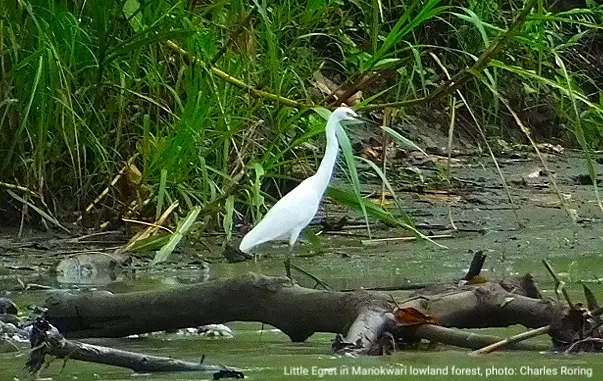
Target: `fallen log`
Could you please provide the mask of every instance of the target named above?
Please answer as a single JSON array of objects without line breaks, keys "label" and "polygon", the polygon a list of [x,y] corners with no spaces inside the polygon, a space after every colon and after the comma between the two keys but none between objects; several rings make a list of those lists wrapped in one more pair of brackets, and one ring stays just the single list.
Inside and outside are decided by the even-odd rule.
[{"label": "fallen log", "polygon": [[309,289],[294,284],[286,277],[268,277],[255,274],[245,276],[179,287],[170,290],[150,291],[122,294],[114,294],[104,291],[100,292],[53,295],[47,302],[46,319],[67,337],[119,337],[143,333],[234,321],[256,321],[271,325],[281,330],[296,342],[304,341],[315,332],[327,332],[340,333],[347,332],[359,316],[380,315],[392,312],[392,303],[382,296],[360,291],[347,293]]},{"label": "fallen log", "polygon": [[468,328],[501,327],[516,324],[535,329],[563,318],[566,307],[558,303],[522,295],[523,289],[495,283],[467,284],[434,292],[428,289],[405,301],[393,302],[392,294],[362,291],[344,292],[319,290],[304,288],[285,278],[249,274],[245,276],[179,287],[170,290],[148,291],[125,294],[102,292],[54,295],[48,300],[45,318],[68,337],[118,337],[142,333],[233,321],[256,321],[271,325],[281,330],[294,341],[303,341],[316,332],[329,332],[345,335],[341,341],[360,353],[374,353],[383,332],[395,332],[473,349],[496,342],[501,338],[483,337],[477,340],[475,334],[449,331],[445,333],[420,322],[400,329],[404,322],[397,321],[393,313],[396,308],[410,308],[430,317],[442,327]]}]

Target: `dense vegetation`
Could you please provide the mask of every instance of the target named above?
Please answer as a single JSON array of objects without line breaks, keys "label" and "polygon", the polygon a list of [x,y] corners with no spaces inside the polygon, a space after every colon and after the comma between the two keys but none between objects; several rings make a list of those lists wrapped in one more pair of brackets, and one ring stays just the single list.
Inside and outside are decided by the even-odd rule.
[{"label": "dense vegetation", "polygon": [[[56,216],[63,220],[75,219],[70,212],[80,212],[105,190],[109,191],[91,211],[109,211],[111,216],[158,217],[176,200],[182,213],[198,205],[207,222],[231,231],[232,221],[257,219],[290,179],[308,174],[320,157],[309,148],[316,135],[321,140],[325,120],[307,106],[333,104],[334,98],[327,98],[315,87],[316,72],[341,85],[346,96],[362,89],[362,101],[355,107],[380,112],[389,101],[399,111],[396,124],[408,116],[421,117],[425,108],[439,111],[447,130],[451,118],[483,144],[483,137],[497,135],[526,140],[529,127],[534,138],[559,138],[582,147],[589,164],[592,151],[603,146],[603,9],[594,2],[557,2],[551,9],[545,0],[456,0],[359,0],[214,1],[128,0],[110,1],[2,0],[0,15],[0,215],[27,207],[32,218]],[[335,197],[353,204],[349,191],[332,193]],[[110,219],[102,213],[88,223],[94,225]],[[455,78],[455,86],[447,86],[447,73]]]}]

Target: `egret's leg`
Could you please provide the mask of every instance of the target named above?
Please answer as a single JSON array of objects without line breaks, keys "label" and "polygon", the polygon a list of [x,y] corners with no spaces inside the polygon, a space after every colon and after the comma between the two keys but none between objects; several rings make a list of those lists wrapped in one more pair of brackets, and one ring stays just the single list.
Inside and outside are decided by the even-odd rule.
[{"label": "egret's leg", "polygon": [[289,250],[286,253],[284,264],[285,266],[286,276],[290,279],[292,279],[291,272],[291,258],[293,247],[294,246],[289,246]]},{"label": "egret's leg", "polygon": [[285,261],[285,266],[286,276],[291,279],[292,279],[291,274],[291,259],[293,248],[301,231],[301,228],[297,228],[292,231],[291,232],[289,243],[289,249],[286,255],[284,263]]}]

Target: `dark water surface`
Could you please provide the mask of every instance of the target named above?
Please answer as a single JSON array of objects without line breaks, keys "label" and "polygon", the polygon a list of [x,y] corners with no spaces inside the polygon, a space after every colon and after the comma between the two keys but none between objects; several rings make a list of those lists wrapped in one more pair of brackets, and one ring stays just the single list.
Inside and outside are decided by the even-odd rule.
[{"label": "dark water surface", "polygon": [[[552,281],[542,264],[543,258],[550,261],[575,301],[584,301],[580,282],[585,282],[601,300],[603,296],[603,225],[591,186],[575,184],[572,177],[585,171],[578,156],[554,160],[552,164],[561,192],[567,195],[570,208],[575,210],[579,223],[570,222],[564,211],[555,204],[558,200],[544,179],[536,179],[536,184],[522,184],[521,179],[539,167],[537,161],[502,164],[507,179],[520,179],[511,185],[511,192],[519,209],[518,215],[525,228],[519,228],[492,168],[477,165],[457,170],[459,177],[482,178],[484,186],[462,194],[449,209],[456,226],[472,230],[485,229],[482,233],[467,231],[437,242],[449,248],[442,249],[426,242],[367,242],[368,237],[333,235],[320,236],[321,254],[307,243],[298,248],[293,262],[339,289],[400,285],[409,282],[453,281],[462,277],[472,257],[471,250],[485,250],[488,257],[483,273],[491,280],[506,279],[529,272],[533,275],[544,297],[556,298]],[[444,346],[399,352],[389,356],[353,358],[335,355],[331,351],[332,334],[316,334],[304,343],[291,343],[285,335],[260,324],[235,322],[228,325],[236,332],[233,338],[211,338],[170,334],[149,335],[144,337],[103,340],[102,344],[121,349],[194,361],[205,355],[207,363],[228,365],[242,370],[248,379],[263,380],[299,379],[326,379],[347,380],[385,378],[444,380],[518,380],[603,379],[603,357],[595,354],[561,354],[526,352],[502,352],[476,357],[463,350]],[[260,261],[235,264],[213,263],[206,274],[185,265],[159,271],[139,272],[135,279],[124,277],[107,285],[97,287],[119,292],[171,287],[181,283],[234,276],[252,271],[273,275],[283,275],[281,255],[286,249],[281,244],[266,247]],[[54,361],[40,376],[55,380],[189,380],[212,379],[209,373],[182,373],[142,375],[121,369],[73,361]],[[409,192],[401,194],[408,211],[420,224],[449,224],[448,203],[419,196]],[[49,291],[14,291],[19,288],[16,273],[6,267],[0,274],[0,295],[6,295],[20,305],[42,304]],[[0,354],[0,381],[24,379],[22,371],[28,348],[23,344],[19,353]],[[40,257],[14,256],[2,261],[10,265],[37,265]],[[486,333],[507,336],[521,332],[523,327],[481,330]],[[391,238],[403,235],[400,231],[383,229],[375,226],[374,237]],[[39,274],[34,283],[59,285],[55,276]],[[299,283],[311,285],[307,280],[300,278]],[[534,339],[546,343],[547,336]],[[360,228],[356,233],[365,234]]]}]

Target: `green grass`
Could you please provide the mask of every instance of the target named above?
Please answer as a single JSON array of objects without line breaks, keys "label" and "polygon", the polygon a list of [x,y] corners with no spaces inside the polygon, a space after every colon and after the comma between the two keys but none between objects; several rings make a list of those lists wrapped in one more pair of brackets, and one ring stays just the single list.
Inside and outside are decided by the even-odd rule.
[{"label": "green grass", "polygon": [[[602,33],[603,10],[590,1],[589,8],[551,14],[540,0],[508,41],[490,57],[487,49],[501,37],[525,5],[523,1],[467,1],[464,8],[451,1],[428,0],[404,1],[367,0],[355,2],[327,0],[268,2],[264,0],[226,2],[158,1],[61,2],[50,0],[17,0],[0,8],[0,182],[29,189],[35,196],[22,192],[1,200],[18,212],[28,204],[30,221],[71,221],[108,187],[108,193],[87,214],[86,224],[97,226],[114,216],[125,215],[143,219],[158,218],[173,202],[178,201],[177,218],[198,207],[207,227],[226,230],[229,237],[237,222],[258,220],[289,183],[311,173],[321,156],[308,153],[309,141],[321,146],[325,115],[308,106],[331,104],[316,93],[311,79],[320,68],[349,87],[361,87],[366,78],[382,73],[387,80],[367,88],[359,108],[378,108],[388,102],[446,109],[452,92],[433,97],[446,78],[431,55],[436,55],[452,76],[473,65],[481,54],[486,58],[481,79],[464,81],[458,88],[481,126],[488,126],[488,137],[516,127],[505,125],[501,96],[526,109],[538,102],[550,103],[560,124],[569,127],[555,134],[582,148],[597,193],[592,152],[603,145],[603,83],[585,68],[577,66],[574,50]],[[361,211],[368,220],[395,218],[407,226],[409,221],[362,203],[352,150],[344,144],[344,162],[351,180],[348,188],[328,193],[337,201]],[[124,169],[128,159],[142,175],[140,181],[126,181],[135,170]],[[123,176],[114,184],[110,183],[121,170]]]}]

